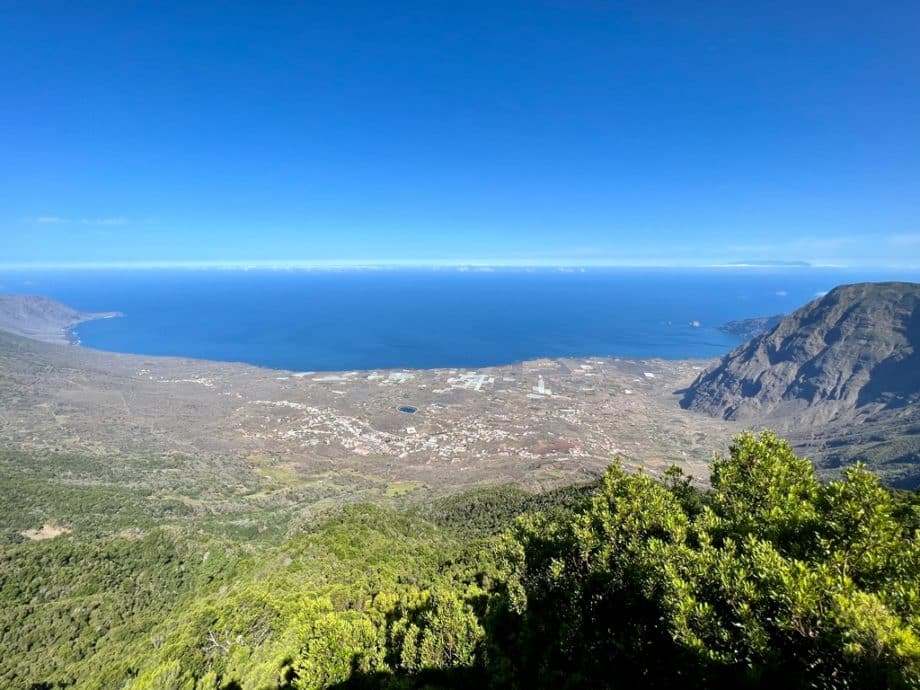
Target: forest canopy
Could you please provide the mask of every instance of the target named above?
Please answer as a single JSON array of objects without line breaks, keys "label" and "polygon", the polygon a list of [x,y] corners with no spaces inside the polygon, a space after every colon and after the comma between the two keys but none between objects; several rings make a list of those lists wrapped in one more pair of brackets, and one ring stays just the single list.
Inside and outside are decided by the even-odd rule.
[{"label": "forest canopy", "polygon": [[509,486],[477,491],[408,508],[355,505],[340,508],[316,526],[295,530],[285,539],[260,545],[170,524],[150,529],[142,538],[115,535],[84,541],[66,536],[42,542],[5,544],[0,552],[0,683],[3,687],[158,688],[520,688],[745,687],[920,688],[920,502],[916,494],[890,491],[860,465],[830,483],[818,482],[810,461],[795,456],[788,444],[767,432],[738,436],[727,455],[714,458],[708,489],[701,490],[674,468],[662,481],[612,465],[598,483],[533,496]]}]

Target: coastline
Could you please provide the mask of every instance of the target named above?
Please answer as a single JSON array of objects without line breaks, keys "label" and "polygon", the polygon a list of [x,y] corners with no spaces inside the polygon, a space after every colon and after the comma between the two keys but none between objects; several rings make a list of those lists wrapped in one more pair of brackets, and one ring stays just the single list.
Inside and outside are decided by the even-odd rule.
[{"label": "coastline", "polygon": [[[105,312],[82,313],[78,315],[78,320],[62,327],[62,343],[81,348],[82,344],[76,329],[81,324],[93,321],[124,317],[123,313],[115,311]],[[50,339],[43,342],[55,342]]]},{"label": "coastline", "polygon": [[722,355],[707,357],[694,356],[662,357],[656,353],[624,355],[605,353],[525,356],[471,364],[448,363],[431,365],[415,364],[339,367],[314,366],[307,372],[288,366],[277,366],[244,359],[225,359],[178,354],[152,354],[127,350],[109,350],[87,347],[80,337],[79,326],[92,321],[123,317],[125,313],[117,311],[80,312],[50,298],[34,296],[0,296],[0,330],[46,344],[71,346],[86,351],[121,356],[190,361],[219,365],[240,365],[268,371],[283,372],[295,377],[317,374],[331,375],[346,372],[401,371],[423,372],[454,369],[467,370],[512,367],[539,361],[585,361],[592,359],[615,363],[624,362],[660,362],[666,366],[670,364],[710,365]]},{"label": "coastline", "polygon": [[[395,482],[419,482],[434,492],[478,484],[516,482],[532,488],[558,486],[598,475],[618,455],[626,466],[659,473],[675,462],[691,476],[704,477],[712,449],[726,446],[735,426],[722,420],[703,418],[680,409],[674,392],[688,385],[709,362],[602,358],[537,359],[474,369],[389,369],[304,372],[204,359],[122,353],[28,342],[0,337],[0,363],[11,362],[3,390],[17,393],[0,430],[10,445],[42,452],[58,449],[107,456],[144,456],[175,453],[221,463],[228,457],[306,482],[318,491],[347,494],[356,488],[385,492]],[[66,410],[66,415],[48,415],[48,407]],[[399,409],[406,406],[416,409],[411,416]]]},{"label": "coastline", "polygon": [[124,317],[122,312],[101,312],[97,314],[89,314],[72,324],[62,328],[60,338],[45,338],[19,333],[14,334],[44,343],[71,346],[88,353],[167,363],[171,362],[196,363],[207,366],[234,367],[284,374],[294,379],[335,380],[344,375],[371,374],[382,372],[410,372],[414,374],[423,374],[428,372],[471,371],[510,368],[553,362],[573,362],[578,363],[591,361],[602,362],[612,365],[629,365],[654,364],[665,368],[685,366],[690,366],[696,371],[701,371],[717,363],[723,355],[712,357],[694,357],[668,358],[652,355],[645,356],[589,355],[538,356],[486,363],[479,365],[395,366],[344,368],[317,368],[302,370],[256,363],[244,360],[223,359],[175,354],[151,354],[136,352],[108,350],[86,347],[80,339],[76,329],[81,324],[97,320]]},{"label": "coastline", "polygon": [[65,345],[79,345],[80,341],[74,329],[79,324],[96,320],[121,317],[122,313],[117,311],[83,312],[71,308],[50,298],[33,295],[0,295],[0,330],[41,342]]}]

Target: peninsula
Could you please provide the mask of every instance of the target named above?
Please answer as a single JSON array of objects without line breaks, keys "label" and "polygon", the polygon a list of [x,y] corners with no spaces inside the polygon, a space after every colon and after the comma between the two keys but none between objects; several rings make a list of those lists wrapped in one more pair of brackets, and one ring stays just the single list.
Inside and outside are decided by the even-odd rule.
[{"label": "peninsula", "polygon": [[57,344],[79,344],[73,328],[81,323],[96,320],[120,317],[121,313],[116,311],[96,312],[81,312],[48,298],[30,295],[0,295],[0,329],[12,333],[43,342]]}]

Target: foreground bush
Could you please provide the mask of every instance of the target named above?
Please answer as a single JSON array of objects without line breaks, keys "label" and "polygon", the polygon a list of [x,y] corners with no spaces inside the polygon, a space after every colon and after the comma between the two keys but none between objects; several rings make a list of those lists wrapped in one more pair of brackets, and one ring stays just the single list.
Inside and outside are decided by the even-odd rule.
[{"label": "foreground bush", "polygon": [[797,458],[786,443],[766,433],[738,437],[728,457],[713,462],[711,493],[697,515],[688,509],[679,481],[671,490],[647,477],[627,475],[617,467],[610,468],[589,507],[565,520],[523,519],[505,541],[509,586],[509,608],[519,621],[517,678],[548,687],[712,686],[741,687],[915,687],[920,685],[920,551],[917,539],[894,516],[890,494],[862,466],[850,469],[842,480],[823,485],[816,480],[810,462]]},{"label": "foreground bush", "polygon": [[475,492],[405,513],[373,506],[348,506],[316,528],[238,560],[216,543],[197,543],[198,536],[152,532],[145,540],[8,546],[0,563],[0,594],[4,598],[0,677],[1,686],[209,690],[479,688],[885,688],[920,688],[920,515],[917,496],[891,493],[861,466],[851,469],[838,482],[818,483],[811,464],[770,433],[739,436],[727,457],[715,458],[708,492],[698,491],[675,469],[661,482],[612,466],[594,488],[530,497],[508,489]]}]

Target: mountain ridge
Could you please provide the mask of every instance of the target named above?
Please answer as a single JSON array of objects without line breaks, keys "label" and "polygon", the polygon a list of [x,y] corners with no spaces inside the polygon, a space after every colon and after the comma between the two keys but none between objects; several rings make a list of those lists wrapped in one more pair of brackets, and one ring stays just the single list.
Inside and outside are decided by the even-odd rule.
[{"label": "mountain ridge", "polygon": [[841,285],[786,317],[768,331],[744,343],[722,358],[716,366],[701,373],[683,393],[681,407],[714,417],[777,429],[789,437],[799,450],[816,458],[820,467],[835,469],[859,459],[884,467],[893,484],[904,486],[920,485],[920,284],[892,282]]},{"label": "mountain ridge", "polygon": [[840,286],[781,320],[775,327],[743,344],[724,357],[716,368],[702,373],[686,391],[681,402],[683,407],[734,420],[780,416],[810,410],[809,418],[828,421],[850,410],[877,404],[889,409],[920,402],[920,284],[890,282],[886,283],[863,283]]}]

